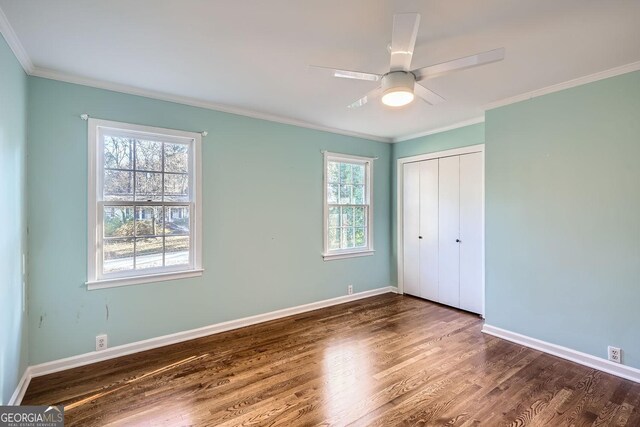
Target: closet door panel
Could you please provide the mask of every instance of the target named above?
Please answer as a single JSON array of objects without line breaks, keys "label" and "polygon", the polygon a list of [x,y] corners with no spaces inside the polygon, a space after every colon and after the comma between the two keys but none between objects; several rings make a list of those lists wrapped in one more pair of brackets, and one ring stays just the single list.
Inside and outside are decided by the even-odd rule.
[{"label": "closet door panel", "polygon": [[419,240],[420,248],[420,297],[436,301],[438,300],[438,257],[439,246],[438,237],[439,233],[438,226],[438,192],[439,194],[438,183],[439,179],[438,172],[438,159],[434,159],[420,162],[420,235],[423,238]]},{"label": "closet door panel", "polygon": [[460,156],[460,293],[460,308],[477,313],[481,313],[483,308],[483,267],[482,262],[483,244],[483,153],[473,153]]},{"label": "closet door panel", "polygon": [[404,293],[416,296],[420,296],[420,279],[419,275],[420,263],[419,231],[420,222],[420,168],[419,163],[408,163],[403,165],[403,281]]},{"label": "closet door panel", "polygon": [[460,212],[459,183],[459,156],[454,156],[439,159],[439,297],[438,302],[459,308],[460,297],[459,282],[459,255],[460,245],[457,241],[459,237],[459,216]]}]

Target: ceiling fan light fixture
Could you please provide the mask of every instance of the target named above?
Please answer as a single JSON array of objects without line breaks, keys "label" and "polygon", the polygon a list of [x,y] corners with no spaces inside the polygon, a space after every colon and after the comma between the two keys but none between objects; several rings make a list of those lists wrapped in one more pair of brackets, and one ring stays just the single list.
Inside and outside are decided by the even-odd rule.
[{"label": "ceiling fan light fixture", "polygon": [[414,100],[414,93],[406,90],[393,90],[386,93],[382,96],[382,100],[383,104],[393,107],[398,107],[406,105],[410,103]]},{"label": "ceiling fan light fixture", "polygon": [[410,103],[414,100],[414,93],[415,77],[411,73],[403,71],[395,71],[385,75],[382,80],[382,87],[383,93],[382,100],[383,104],[393,107],[398,107],[406,105]]}]

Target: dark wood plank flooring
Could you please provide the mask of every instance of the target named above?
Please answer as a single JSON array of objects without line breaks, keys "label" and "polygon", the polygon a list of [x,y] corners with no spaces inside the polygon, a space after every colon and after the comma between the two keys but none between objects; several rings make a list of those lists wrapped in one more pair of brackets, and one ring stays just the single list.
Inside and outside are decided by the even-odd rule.
[{"label": "dark wood plank flooring", "polygon": [[103,362],[33,379],[22,404],[64,404],[66,426],[119,425],[322,425],[391,426],[395,425],[500,426],[640,426],[640,385],[481,333],[482,320],[478,316],[410,297],[387,294]]}]

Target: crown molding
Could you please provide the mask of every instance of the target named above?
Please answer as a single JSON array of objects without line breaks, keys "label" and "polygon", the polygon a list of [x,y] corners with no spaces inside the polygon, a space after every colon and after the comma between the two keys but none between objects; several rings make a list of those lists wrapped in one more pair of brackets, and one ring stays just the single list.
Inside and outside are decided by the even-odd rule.
[{"label": "crown molding", "polygon": [[118,92],[186,105],[233,114],[273,122],[321,131],[380,142],[389,143],[393,141],[388,138],[330,127],[311,123],[286,117],[243,108],[214,103],[194,98],[175,95],[158,91],[143,89],[131,86],[78,76],[41,67],[34,67],[29,75],[86,86]]},{"label": "crown molding", "polygon": [[[458,122],[447,126],[398,137],[384,137],[340,129],[307,122],[291,118],[243,108],[209,102],[199,99],[139,88],[127,85],[79,76],[55,70],[34,66],[27,53],[9,22],[4,12],[0,9],[0,32],[4,37],[23,69],[29,75],[134,95],[238,115],[278,123],[380,142],[393,143],[405,141],[467,126],[484,122],[484,116]],[[484,111],[527,100],[540,96],[619,75],[640,70],[640,61],[635,62],[574,79],[486,104],[482,107]]]},{"label": "crown molding", "polygon": [[8,19],[2,9],[0,7],[0,32],[4,37],[7,43],[26,73],[30,75],[33,70],[34,66],[27,53],[9,22]]},{"label": "crown molding", "polygon": [[506,98],[486,104],[483,108],[485,111],[527,100],[537,97],[556,92],[616,76],[640,70],[640,61],[638,61],[577,78],[518,95]]},{"label": "crown molding", "polygon": [[406,141],[430,135],[447,131],[468,126],[481,123],[484,123],[485,120],[484,115],[469,119],[465,120],[449,125],[442,127],[436,128],[422,132],[413,134],[406,135],[401,137],[393,138],[392,141],[394,143]]},{"label": "crown molding", "polygon": [[0,8],[0,32],[4,37],[23,69],[28,75],[66,82],[118,92],[207,109],[273,122],[342,135],[351,137],[355,137],[380,142],[390,143],[393,139],[363,133],[335,128],[307,122],[291,118],[252,110],[243,108],[214,103],[198,99],[170,94],[158,91],[148,90],[111,82],[83,77],[46,68],[34,66],[26,51],[9,22],[2,8]]}]

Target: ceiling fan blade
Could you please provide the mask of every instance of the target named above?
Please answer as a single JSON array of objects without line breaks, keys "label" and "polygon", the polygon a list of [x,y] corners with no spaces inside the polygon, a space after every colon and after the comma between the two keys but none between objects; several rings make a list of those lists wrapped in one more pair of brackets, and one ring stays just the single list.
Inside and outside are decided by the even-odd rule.
[{"label": "ceiling fan blade", "polygon": [[451,72],[491,63],[503,60],[505,55],[505,49],[503,48],[496,49],[469,56],[442,63],[425,67],[412,71],[416,78],[416,81],[418,81],[443,75]]},{"label": "ceiling fan blade", "polygon": [[345,70],[319,66],[309,65],[309,68],[325,73],[334,77],[351,79],[371,81],[379,81],[382,76],[377,74],[357,71]]},{"label": "ceiling fan blade", "polygon": [[391,51],[390,70],[394,71],[403,70],[409,72],[414,48],[418,31],[420,19],[420,15],[416,13],[394,15],[392,39],[391,44]]},{"label": "ceiling fan blade", "polygon": [[382,90],[381,86],[371,91],[361,98],[347,106],[349,109],[353,109],[358,108],[363,106],[373,99],[377,97],[381,94]]},{"label": "ceiling fan blade", "polygon": [[431,105],[435,105],[445,101],[446,100],[436,93],[428,89],[421,85],[417,84],[414,87],[414,91],[415,95],[419,97],[429,104]]}]

